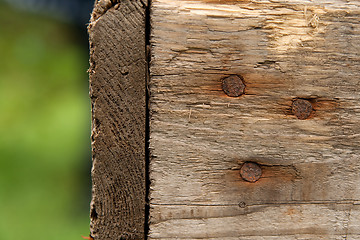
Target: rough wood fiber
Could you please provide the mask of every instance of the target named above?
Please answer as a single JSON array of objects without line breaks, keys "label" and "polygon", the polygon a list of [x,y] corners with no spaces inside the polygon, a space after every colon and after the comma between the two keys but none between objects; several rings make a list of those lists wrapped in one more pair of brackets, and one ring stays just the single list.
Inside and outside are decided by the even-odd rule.
[{"label": "rough wood fiber", "polygon": [[[150,105],[151,114],[150,143],[151,156],[150,173],[151,184],[150,239],[254,239],[258,240],[325,239],[360,239],[360,146],[360,96],[359,92],[360,66],[360,1],[331,0],[309,1],[291,0],[217,1],[153,0],[152,11]],[[242,75],[246,86],[245,95],[233,98],[226,95],[221,88],[221,79],[232,74]],[[263,173],[259,181],[252,183],[242,180],[239,174],[240,167],[246,160],[260,163]],[[306,121],[298,119],[291,112],[292,101],[298,98],[309,99],[314,110]]]},{"label": "rough wood fiber", "polygon": [[146,81],[145,30],[145,17],[146,3],[142,1],[122,0],[124,1],[97,1],[89,28],[91,53],[90,64],[90,93],[92,104],[92,141],[93,163],[92,176],[93,184],[91,208],[91,235],[95,240],[135,239],[144,239],[145,209],[145,196],[146,192],[145,177],[145,159]]}]

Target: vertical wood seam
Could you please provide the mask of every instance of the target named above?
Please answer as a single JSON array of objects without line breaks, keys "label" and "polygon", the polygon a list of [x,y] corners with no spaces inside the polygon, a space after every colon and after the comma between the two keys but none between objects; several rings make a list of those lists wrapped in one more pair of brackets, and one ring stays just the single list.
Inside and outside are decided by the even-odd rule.
[{"label": "vertical wood seam", "polygon": [[149,177],[150,171],[150,151],[149,147],[150,135],[150,109],[149,111],[150,97],[149,85],[150,77],[150,71],[149,66],[150,68],[151,54],[150,44],[151,28],[150,10],[151,4],[151,0],[147,0],[147,5],[145,13],[146,22],[145,23],[145,36],[146,68],[146,87],[145,91],[146,95],[146,115],[145,138],[145,179],[146,183],[145,185],[146,189],[145,198],[146,203],[145,208],[145,212],[144,235],[144,239],[146,240],[148,239],[148,235],[150,228],[149,224],[150,216],[150,199],[149,195],[150,191],[150,175]]}]

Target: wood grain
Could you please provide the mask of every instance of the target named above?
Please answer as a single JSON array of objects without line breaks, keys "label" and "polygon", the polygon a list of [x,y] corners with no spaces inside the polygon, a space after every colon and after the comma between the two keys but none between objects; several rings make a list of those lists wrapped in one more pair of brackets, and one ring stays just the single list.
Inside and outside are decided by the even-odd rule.
[{"label": "wood grain", "polygon": [[[152,30],[151,34],[150,129],[150,143],[151,157],[150,170],[151,186],[150,239],[346,239],[360,239],[360,213],[358,204],[360,199],[360,126],[359,88],[360,70],[360,2],[354,0],[310,1],[288,0],[222,1],[208,0],[188,1],[154,0],[151,7]],[[245,94],[239,97],[229,97],[222,91],[221,82],[223,78],[234,74],[242,76],[246,85]],[[252,183],[244,181],[239,174],[240,166],[247,161],[257,162],[262,168],[263,174],[259,181]],[[308,119],[302,121],[292,114],[291,104],[297,98],[309,100],[314,110]]]},{"label": "wood grain", "polygon": [[92,148],[93,158],[92,179],[93,183],[91,207],[91,235],[95,240],[116,239],[144,239],[145,220],[146,174],[145,159],[146,99],[146,76],[147,70],[145,48],[145,15],[147,4],[142,1],[125,1],[97,1],[94,10],[89,28],[90,42],[90,93],[92,105]]}]

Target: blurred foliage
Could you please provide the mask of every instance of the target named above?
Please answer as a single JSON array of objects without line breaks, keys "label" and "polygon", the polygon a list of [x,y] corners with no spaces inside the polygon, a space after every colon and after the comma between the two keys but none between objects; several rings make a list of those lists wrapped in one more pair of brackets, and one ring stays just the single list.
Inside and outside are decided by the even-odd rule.
[{"label": "blurred foliage", "polygon": [[78,40],[80,36],[77,30],[69,25],[11,9],[5,4],[0,2],[0,118],[0,240],[28,239],[47,240],[63,240],[82,239],[80,235],[89,235],[89,220],[88,215],[90,188],[90,142],[89,138],[90,128],[90,108],[87,83],[88,51],[84,42]]}]

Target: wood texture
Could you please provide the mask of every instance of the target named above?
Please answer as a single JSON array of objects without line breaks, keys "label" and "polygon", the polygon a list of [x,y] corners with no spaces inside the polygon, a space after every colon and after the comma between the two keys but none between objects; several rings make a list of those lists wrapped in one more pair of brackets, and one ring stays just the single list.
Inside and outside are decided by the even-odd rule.
[{"label": "wood texture", "polygon": [[[151,95],[150,146],[151,153],[150,174],[151,182],[150,239],[281,239],[360,239],[360,146],[360,106],[359,82],[360,76],[360,2],[355,0],[346,1],[338,0],[303,1],[293,0],[216,1],[154,0],[151,9],[152,30],[151,37],[152,60],[150,70],[151,75],[150,88]],[[242,75],[246,86],[245,95],[234,98],[226,96],[221,88],[221,79],[232,74]],[[240,166],[247,161],[260,163],[263,173],[259,181],[252,183],[242,180],[239,174]],[[292,101],[298,98],[309,99],[314,110],[306,121],[298,119],[291,112]]]},{"label": "wood texture", "polygon": [[91,207],[91,235],[95,240],[116,239],[144,239],[145,219],[145,196],[146,192],[145,175],[145,140],[146,118],[146,76],[147,70],[145,48],[145,21],[146,3],[142,1],[122,0],[124,1],[97,1],[94,10],[89,28],[91,53],[90,64],[90,93],[92,105],[92,142],[93,162],[92,177],[93,183]]}]

